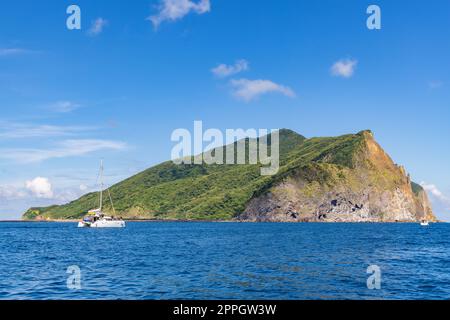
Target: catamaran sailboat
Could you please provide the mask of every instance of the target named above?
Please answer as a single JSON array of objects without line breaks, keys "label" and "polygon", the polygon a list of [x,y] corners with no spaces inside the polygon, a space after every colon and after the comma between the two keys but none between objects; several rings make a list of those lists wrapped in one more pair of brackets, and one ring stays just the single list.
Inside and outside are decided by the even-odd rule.
[{"label": "catamaran sailboat", "polygon": [[[78,228],[124,228],[126,225],[124,220],[108,216],[102,212],[103,204],[103,194],[104,190],[103,177],[103,161],[101,161],[99,177],[101,186],[100,191],[100,197],[99,208],[97,209],[90,210],[86,216],[78,224]],[[111,206],[114,212],[115,211],[109,189],[105,189],[108,191],[109,198],[111,202]]]}]

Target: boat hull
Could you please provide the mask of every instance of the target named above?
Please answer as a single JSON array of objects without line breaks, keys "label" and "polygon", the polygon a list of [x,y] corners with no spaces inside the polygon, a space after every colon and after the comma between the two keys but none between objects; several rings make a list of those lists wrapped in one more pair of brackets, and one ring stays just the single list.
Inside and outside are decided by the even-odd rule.
[{"label": "boat hull", "polygon": [[78,224],[78,228],[125,228],[126,226],[125,222],[121,220],[116,220],[110,221],[100,220],[92,223],[80,222]]}]

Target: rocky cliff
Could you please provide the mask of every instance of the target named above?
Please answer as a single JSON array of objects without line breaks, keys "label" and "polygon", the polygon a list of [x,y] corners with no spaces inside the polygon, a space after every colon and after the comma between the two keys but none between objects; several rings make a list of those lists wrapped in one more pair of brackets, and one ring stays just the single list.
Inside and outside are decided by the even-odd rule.
[{"label": "rocky cliff", "polygon": [[358,143],[352,151],[351,161],[345,167],[333,161],[333,152],[322,154],[321,159],[307,165],[294,169],[265,193],[251,200],[248,204],[243,214],[239,216],[240,220],[251,221],[316,222],[320,221],[327,222],[414,222],[422,219],[435,220],[426,192],[418,185],[413,183],[403,167],[395,164],[392,160],[374,139],[371,131],[365,131],[358,134]]}]

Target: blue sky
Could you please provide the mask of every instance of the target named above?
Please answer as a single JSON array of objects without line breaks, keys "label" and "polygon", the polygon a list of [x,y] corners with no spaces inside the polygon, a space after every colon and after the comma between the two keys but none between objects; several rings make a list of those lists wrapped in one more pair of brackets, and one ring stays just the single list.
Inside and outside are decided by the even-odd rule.
[{"label": "blue sky", "polygon": [[[66,202],[94,188],[99,158],[105,158],[107,173],[106,182],[111,184],[169,158],[173,144],[170,140],[171,132],[178,128],[192,129],[194,120],[202,120],[206,128],[290,128],[308,137],[336,135],[371,129],[380,143],[396,162],[405,166],[416,182],[424,182],[439,218],[450,219],[450,182],[448,170],[450,126],[450,3],[446,0],[420,1],[378,1],[218,0],[54,1],[2,1],[0,18],[0,219],[18,218],[28,206]],[[366,9],[371,3],[380,6],[382,15],[382,30],[368,30]],[[68,30],[66,8],[74,3],[81,8],[82,30]]]}]

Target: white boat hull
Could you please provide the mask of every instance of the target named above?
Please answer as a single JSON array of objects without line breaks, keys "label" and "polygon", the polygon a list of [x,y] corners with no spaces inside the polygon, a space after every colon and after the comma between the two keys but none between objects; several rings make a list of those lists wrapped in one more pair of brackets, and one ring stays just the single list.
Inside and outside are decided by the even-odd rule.
[{"label": "white boat hull", "polygon": [[92,223],[84,222],[79,222],[78,224],[78,228],[124,228],[126,227],[126,223],[124,221],[120,220],[106,221],[108,220],[99,220]]}]

